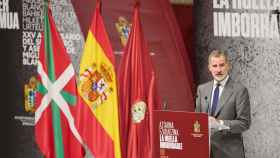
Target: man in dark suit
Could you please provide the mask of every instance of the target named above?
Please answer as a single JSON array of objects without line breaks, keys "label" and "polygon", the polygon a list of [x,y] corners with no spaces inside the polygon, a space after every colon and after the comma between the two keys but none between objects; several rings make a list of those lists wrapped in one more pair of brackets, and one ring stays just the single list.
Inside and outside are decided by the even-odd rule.
[{"label": "man in dark suit", "polygon": [[210,53],[208,60],[208,68],[212,75],[213,80],[203,84],[199,85],[197,89],[196,108],[196,112],[204,112],[209,114],[209,123],[211,128],[211,132],[210,137],[211,148],[210,152],[211,158],[244,158],[245,156],[243,143],[242,132],[246,131],[250,126],[251,122],[250,111],[250,104],[248,90],[242,84],[231,79],[228,73],[230,68],[230,65],[227,54],[221,51],[215,50]]}]

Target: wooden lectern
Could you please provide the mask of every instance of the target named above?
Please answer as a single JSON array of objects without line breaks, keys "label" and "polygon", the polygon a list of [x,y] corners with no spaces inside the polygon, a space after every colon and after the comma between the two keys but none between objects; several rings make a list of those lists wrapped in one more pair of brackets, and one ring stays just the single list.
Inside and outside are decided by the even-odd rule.
[{"label": "wooden lectern", "polygon": [[173,111],[154,111],[153,114],[154,114],[153,127],[154,145],[153,143],[154,158],[209,158],[209,146],[208,123],[208,115],[204,113],[187,112]]}]

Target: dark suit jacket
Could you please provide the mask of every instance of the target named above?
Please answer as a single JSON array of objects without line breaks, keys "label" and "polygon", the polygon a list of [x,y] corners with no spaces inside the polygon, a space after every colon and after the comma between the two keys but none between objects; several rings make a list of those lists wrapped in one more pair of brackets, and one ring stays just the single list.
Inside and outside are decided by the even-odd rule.
[{"label": "dark suit jacket", "polygon": [[[251,123],[250,110],[250,103],[249,99],[248,90],[241,84],[232,80],[233,79],[229,78],[222,92],[215,115],[214,117],[218,119],[223,120],[225,125],[229,126],[231,128],[228,130],[224,130],[216,132],[211,135],[211,152],[212,158],[245,158],[244,150],[242,134],[245,130],[249,129]],[[203,112],[208,113],[208,108],[211,103],[211,99],[210,101],[214,81],[211,81],[204,84],[199,85],[197,90],[196,107],[196,112]]]}]

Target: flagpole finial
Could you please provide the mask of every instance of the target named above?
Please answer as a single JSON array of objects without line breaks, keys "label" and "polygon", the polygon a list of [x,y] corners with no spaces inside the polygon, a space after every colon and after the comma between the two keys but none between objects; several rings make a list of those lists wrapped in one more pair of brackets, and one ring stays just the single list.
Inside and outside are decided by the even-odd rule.
[{"label": "flagpole finial", "polygon": [[140,0],[134,0],[135,4],[135,7],[139,7],[140,5]]},{"label": "flagpole finial", "polygon": [[102,5],[102,1],[101,0],[97,0],[96,3],[96,9],[97,7],[100,13],[102,12],[101,9]]},{"label": "flagpole finial", "polygon": [[101,0],[97,0],[96,3],[97,5],[101,5]]},{"label": "flagpole finial", "polygon": [[50,0],[44,0],[44,7],[49,8],[50,4]]},{"label": "flagpole finial", "polygon": [[49,0],[44,0],[44,4],[47,5],[49,4]]}]

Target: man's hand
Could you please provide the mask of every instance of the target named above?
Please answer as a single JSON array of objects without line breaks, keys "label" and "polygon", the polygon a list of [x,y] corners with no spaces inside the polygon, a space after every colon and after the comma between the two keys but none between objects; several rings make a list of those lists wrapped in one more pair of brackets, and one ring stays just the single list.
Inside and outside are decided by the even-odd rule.
[{"label": "man's hand", "polygon": [[209,123],[215,123],[215,122],[219,123],[216,118],[215,118],[211,116],[209,116]]},{"label": "man's hand", "polygon": [[223,120],[219,120],[211,116],[209,116],[209,125],[211,129],[211,132],[215,132],[223,130],[225,130],[229,129],[229,127],[225,125],[224,126],[224,122]]},{"label": "man's hand", "polygon": [[210,131],[211,135],[212,135],[218,131],[219,131],[219,121],[215,118],[211,116],[209,116],[208,120],[209,118],[209,123]]}]

